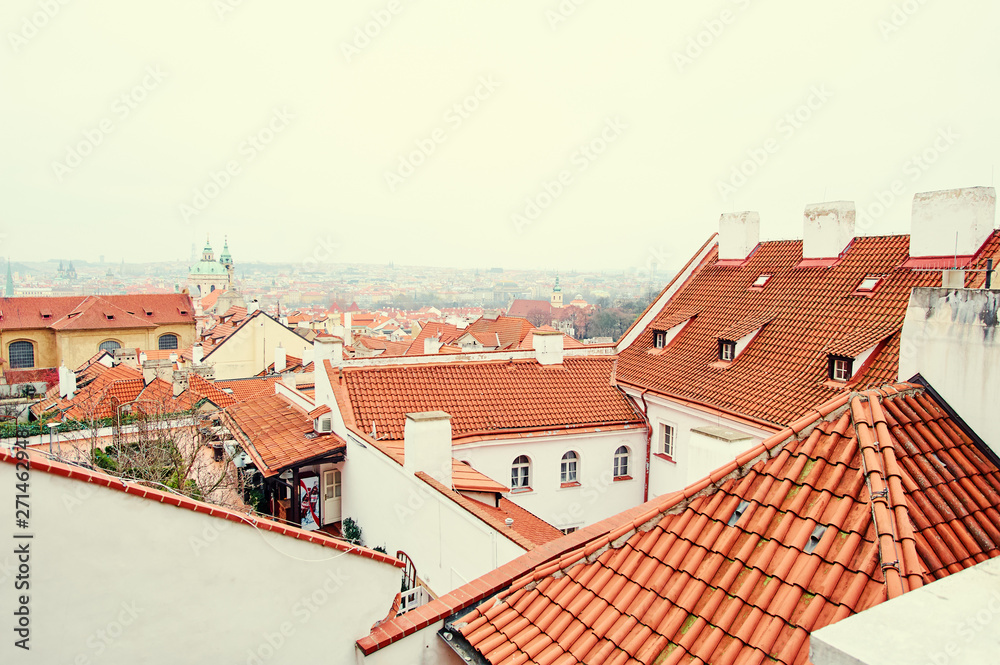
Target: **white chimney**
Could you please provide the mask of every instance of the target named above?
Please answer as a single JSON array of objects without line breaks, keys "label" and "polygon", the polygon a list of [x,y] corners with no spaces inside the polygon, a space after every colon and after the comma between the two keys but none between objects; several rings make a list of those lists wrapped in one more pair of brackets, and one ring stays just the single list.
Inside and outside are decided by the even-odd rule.
[{"label": "white chimney", "polygon": [[172,393],[174,397],[176,397],[186,390],[188,386],[188,373],[185,371],[174,371],[172,374]]},{"label": "white chimney", "polygon": [[302,361],[303,367],[314,361],[314,350],[312,346],[305,348],[302,352]]},{"label": "white chimney", "polygon": [[914,195],[911,218],[910,257],[933,257],[971,256],[977,252],[994,229],[996,201],[994,187],[972,187],[959,189],[919,193]]},{"label": "white chimney", "polygon": [[274,357],[274,371],[277,375],[283,373],[287,367],[287,354],[280,342],[275,350]]},{"label": "white chimney", "polygon": [[352,313],[348,312],[344,312],[343,317],[344,326],[345,330],[344,337],[345,342],[348,346],[353,344],[352,325]]},{"label": "white chimney", "polygon": [[322,371],[322,366],[326,360],[330,360],[332,366],[336,367],[342,364],[344,359],[343,350],[343,340],[337,337],[317,337],[313,342],[314,359],[318,370]]},{"label": "white chimney", "polygon": [[429,355],[434,354],[438,354],[442,345],[439,337],[428,337],[424,339],[424,348],[423,353]]},{"label": "white chimney", "polygon": [[452,439],[451,416],[441,410],[428,412],[407,414],[404,429],[404,468],[408,473],[424,472],[436,479],[450,489],[452,488]]},{"label": "white chimney", "polygon": [[539,364],[544,365],[555,365],[562,364],[564,355],[563,334],[557,331],[532,330],[533,343],[533,347],[536,352],[536,359]]},{"label": "white chimney", "polygon": [[259,303],[256,299],[252,299],[247,305],[247,314],[248,316],[254,313],[259,310]]},{"label": "white chimney", "polygon": [[141,365],[146,362],[148,358],[147,354],[145,352],[141,352],[139,355],[138,360],[140,365]]},{"label": "white chimney", "polygon": [[803,259],[822,259],[837,258],[854,238],[856,211],[854,201],[837,201],[807,205],[804,212],[803,251]]},{"label": "white chimney", "polygon": [[[204,357],[203,348],[200,344],[194,344],[192,348],[192,360],[193,364],[197,365],[202,363]],[[145,360],[143,357],[143,361]]]},{"label": "white chimney", "polygon": [[742,260],[747,258],[759,242],[760,219],[758,212],[723,213],[720,217],[719,228],[719,260]]},{"label": "white chimney", "polygon": [[58,369],[59,379],[59,396],[68,399],[72,400],[76,390],[76,377],[75,373],[67,368],[63,362]]}]

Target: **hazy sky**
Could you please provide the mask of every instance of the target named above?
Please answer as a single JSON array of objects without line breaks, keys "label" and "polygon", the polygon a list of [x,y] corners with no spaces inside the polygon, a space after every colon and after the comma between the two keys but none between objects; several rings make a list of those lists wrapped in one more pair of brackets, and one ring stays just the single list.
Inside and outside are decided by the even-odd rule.
[{"label": "hazy sky", "polygon": [[797,0],[725,0],[681,3],[662,0],[395,0],[331,2],[327,0],[2,0],[0,64],[0,252],[21,260],[72,258],[141,261],[185,258],[210,233],[217,252],[226,233],[236,260],[350,262],[569,269],[680,266],[715,229],[722,211],[758,210],[764,238],[801,237],[802,210],[809,202],[856,200],[864,234],[906,232],[914,192],[991,184],[1000,145],[997,110],[1000,99],[1000,4],[993,0],[846,0],[820,3]]}]

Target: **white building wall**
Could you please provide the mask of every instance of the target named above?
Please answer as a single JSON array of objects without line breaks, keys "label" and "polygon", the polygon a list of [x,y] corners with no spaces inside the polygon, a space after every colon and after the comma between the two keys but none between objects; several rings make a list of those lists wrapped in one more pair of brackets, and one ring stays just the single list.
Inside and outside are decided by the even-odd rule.
[{"label": "white building wall", "polygon": [[364,544],[370,547],[383,546],[391,556],[401,549],[414,561],[418,577],[437,595],[446,593],[520,556],[526,551],[413,474],[407,473],[401,466],[369,444],[362,444],[351,434],[346,437],[348,447],[344,473],[343,498],[343,515],[354,519],[362,529]]},{"label": "white building wall", "polygon": [[[30,652],[13,648],[14,586],[18,563],[12,553],[15,541],[10,538],[0,557],[0,613],[9,620],[3,662],[96,664],[105,663],[197,663],[353,662],[356,658],[355,640],[368,633],[372,624],[385,616],[401,581],[401,569],[388,564],[81,481],[33,470],[30,476],[30,531],[30,589],[22,591],[30,596],[31,627]],[[0,487],[15,488],[15,466],[0,462]],[[12,496],[0,506],[0,520],[14,525],[14,501]]]},{"label": "white building wall", "polygon": [[900,349],[899,379],[905,381],[920,373],[955,411],[996,453],[1000,455],[1000,328],[1000,290],[976,290],[933,288],[917,288],[911,292],[903,328]]},{"label": "white building wall", "polygon": [[[560,529],[586,526],[640,504],[643,500],[644,462],[646,441],[646,428],[638,426],[634,429],[571,435],[540,436],[520,439],[503,439],[459,445],[454,448],[454,456],[471,464],[476,470],[510,488],[511,465],[518,456],[527,455],[531,461],[531,492],[518,492],[507,495],[510,500]],[[562,455],[571,450],[579,454],[578,473],[579,487],[560,488],[560,466]],[[613,460],[615,451],[623,444],[630,449],[630,480],[614,481],[613,476]]]},{"label": "white building wall", "polygon": [[275,349],[280,342],[287,356],[301,358],[306,349],[313,349],[312,343],[297,335],[290,329],[265,316],[260,315],[248,322],[205,358],[205,363],[214,366],[216,380],[222,380],[254,376],[274,362]]},{"label": "white building wall", "polygon": [[[676,434],[675,453],[672,462],[652,454],[650,462],[650,498],[682,489],[692,482],[697,481],[752,447],[777,430],[765,430],[647,393],[644,398],[648,408],[648,418],[653,429],[652,450],[654,454],[659,450],[662,424],[674,425]],[[694,428],[719,426],[748,435],[752,438],[730,445],[690,431]],[[634,399],[640,410],[644,407],[638,391],[626,387],[627,394]]]}]

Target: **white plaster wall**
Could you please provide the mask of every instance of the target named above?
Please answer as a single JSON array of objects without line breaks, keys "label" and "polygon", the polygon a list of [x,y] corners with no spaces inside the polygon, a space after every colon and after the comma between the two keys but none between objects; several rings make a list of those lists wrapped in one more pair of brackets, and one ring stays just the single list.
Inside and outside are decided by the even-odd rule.
[{"label": "white plaster wall", "polygon": [[996,452],[1000,454],[1000,327],[997,320],[1000,309],[1000,291],[933,288],[917,288],[911,292],[903,328],[900,350],[899,380],[908,380],[919,372],[970,427]]},{"label": "white plaster wall", "polygon": [[[658,450],[657,444],[660,436],[660,424],[665,423],[674,425],[676,429],[675,455],[672,462],[655,456],[650,459],[650,498],[682,489],[692,482],[697,481],[759,443],[773,432],[732,420],[647,393],[645,399],[648,409],[648,418],[653,428],[652,451]],[[749,434],[752,438],[737,445],[728,445],[716,446],[703,441],[708,438],[690,431],[704,426],[720,426],[742,433]],[[644,408],[638,390],[626,389],[627,393],[635,399],[640,409]],[[692,436],[698,439],[692,449]]]},{"label": "white plaster wall", "polygon": [[345,463],[343,493],[343,515],[354,519],[361,526],[364,544],[370,547],[383,546],[392,557],[398,549],[406,552],[414,562],[418,575],[436,595],[444,594],[520,556],[525,550],[414,475],[370,445],[358,442],[354,436],[348,435],[347,459]]},{"label": "white plaster wall", "polygon": [[[455,446],[454,456],[471,464],[477,470],[509,488],[512,462],[520,455],[527,455],[531,460],[531,491],[507,494],[510,500],[558,528],[589,525],[642,503],[646,431],[644,426],[629,430],[616,430],[587,434],[542,436],[520,439],[505,439]],[[571,450],[578,454],[578,487],[560,488],[560,467],[562,455]],[[615,450],[624,444],[631,449],[630,471],[633,480],[613,481],[613,459]]]},{"label": "white plaster wall", "polygon": [[[31,576],[30,580],[31,648],[27,653],[13,648],[14,566],[10,528],[0,558],[0,614],[8,618],[2,662],[95,664],[102,663],[345,663],[356,659],[354,640],[368,633],[372,623],[384,617],[401,581],[401,570],[391,565],[117,491],[35,470],[30,474],[31,514]],[[0,503],[0,521],[14,525],[14,465],[0,462],[0,488],[7,499]]]},{"label": "white plaster wall", "polygon": [[266,316],[258,316],[235,333],[205,359],[205,363],[214,366],[216,380],[251,377],[262,371],[274,361],[274,353],[279,341],[288,355],[301,359],[305,349],[312,349],[312,344],[289,329]]}]

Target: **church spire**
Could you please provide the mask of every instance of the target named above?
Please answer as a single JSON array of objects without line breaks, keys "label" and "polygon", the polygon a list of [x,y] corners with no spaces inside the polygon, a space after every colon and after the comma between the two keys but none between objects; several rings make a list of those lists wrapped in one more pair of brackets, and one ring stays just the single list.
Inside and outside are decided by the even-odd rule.
[{"label": "church spire", "polygon": [[5,292],[6,297],[14,297],[14,286],[12,274],[11,263],[9,256],[8,258],[6,279]]}]

